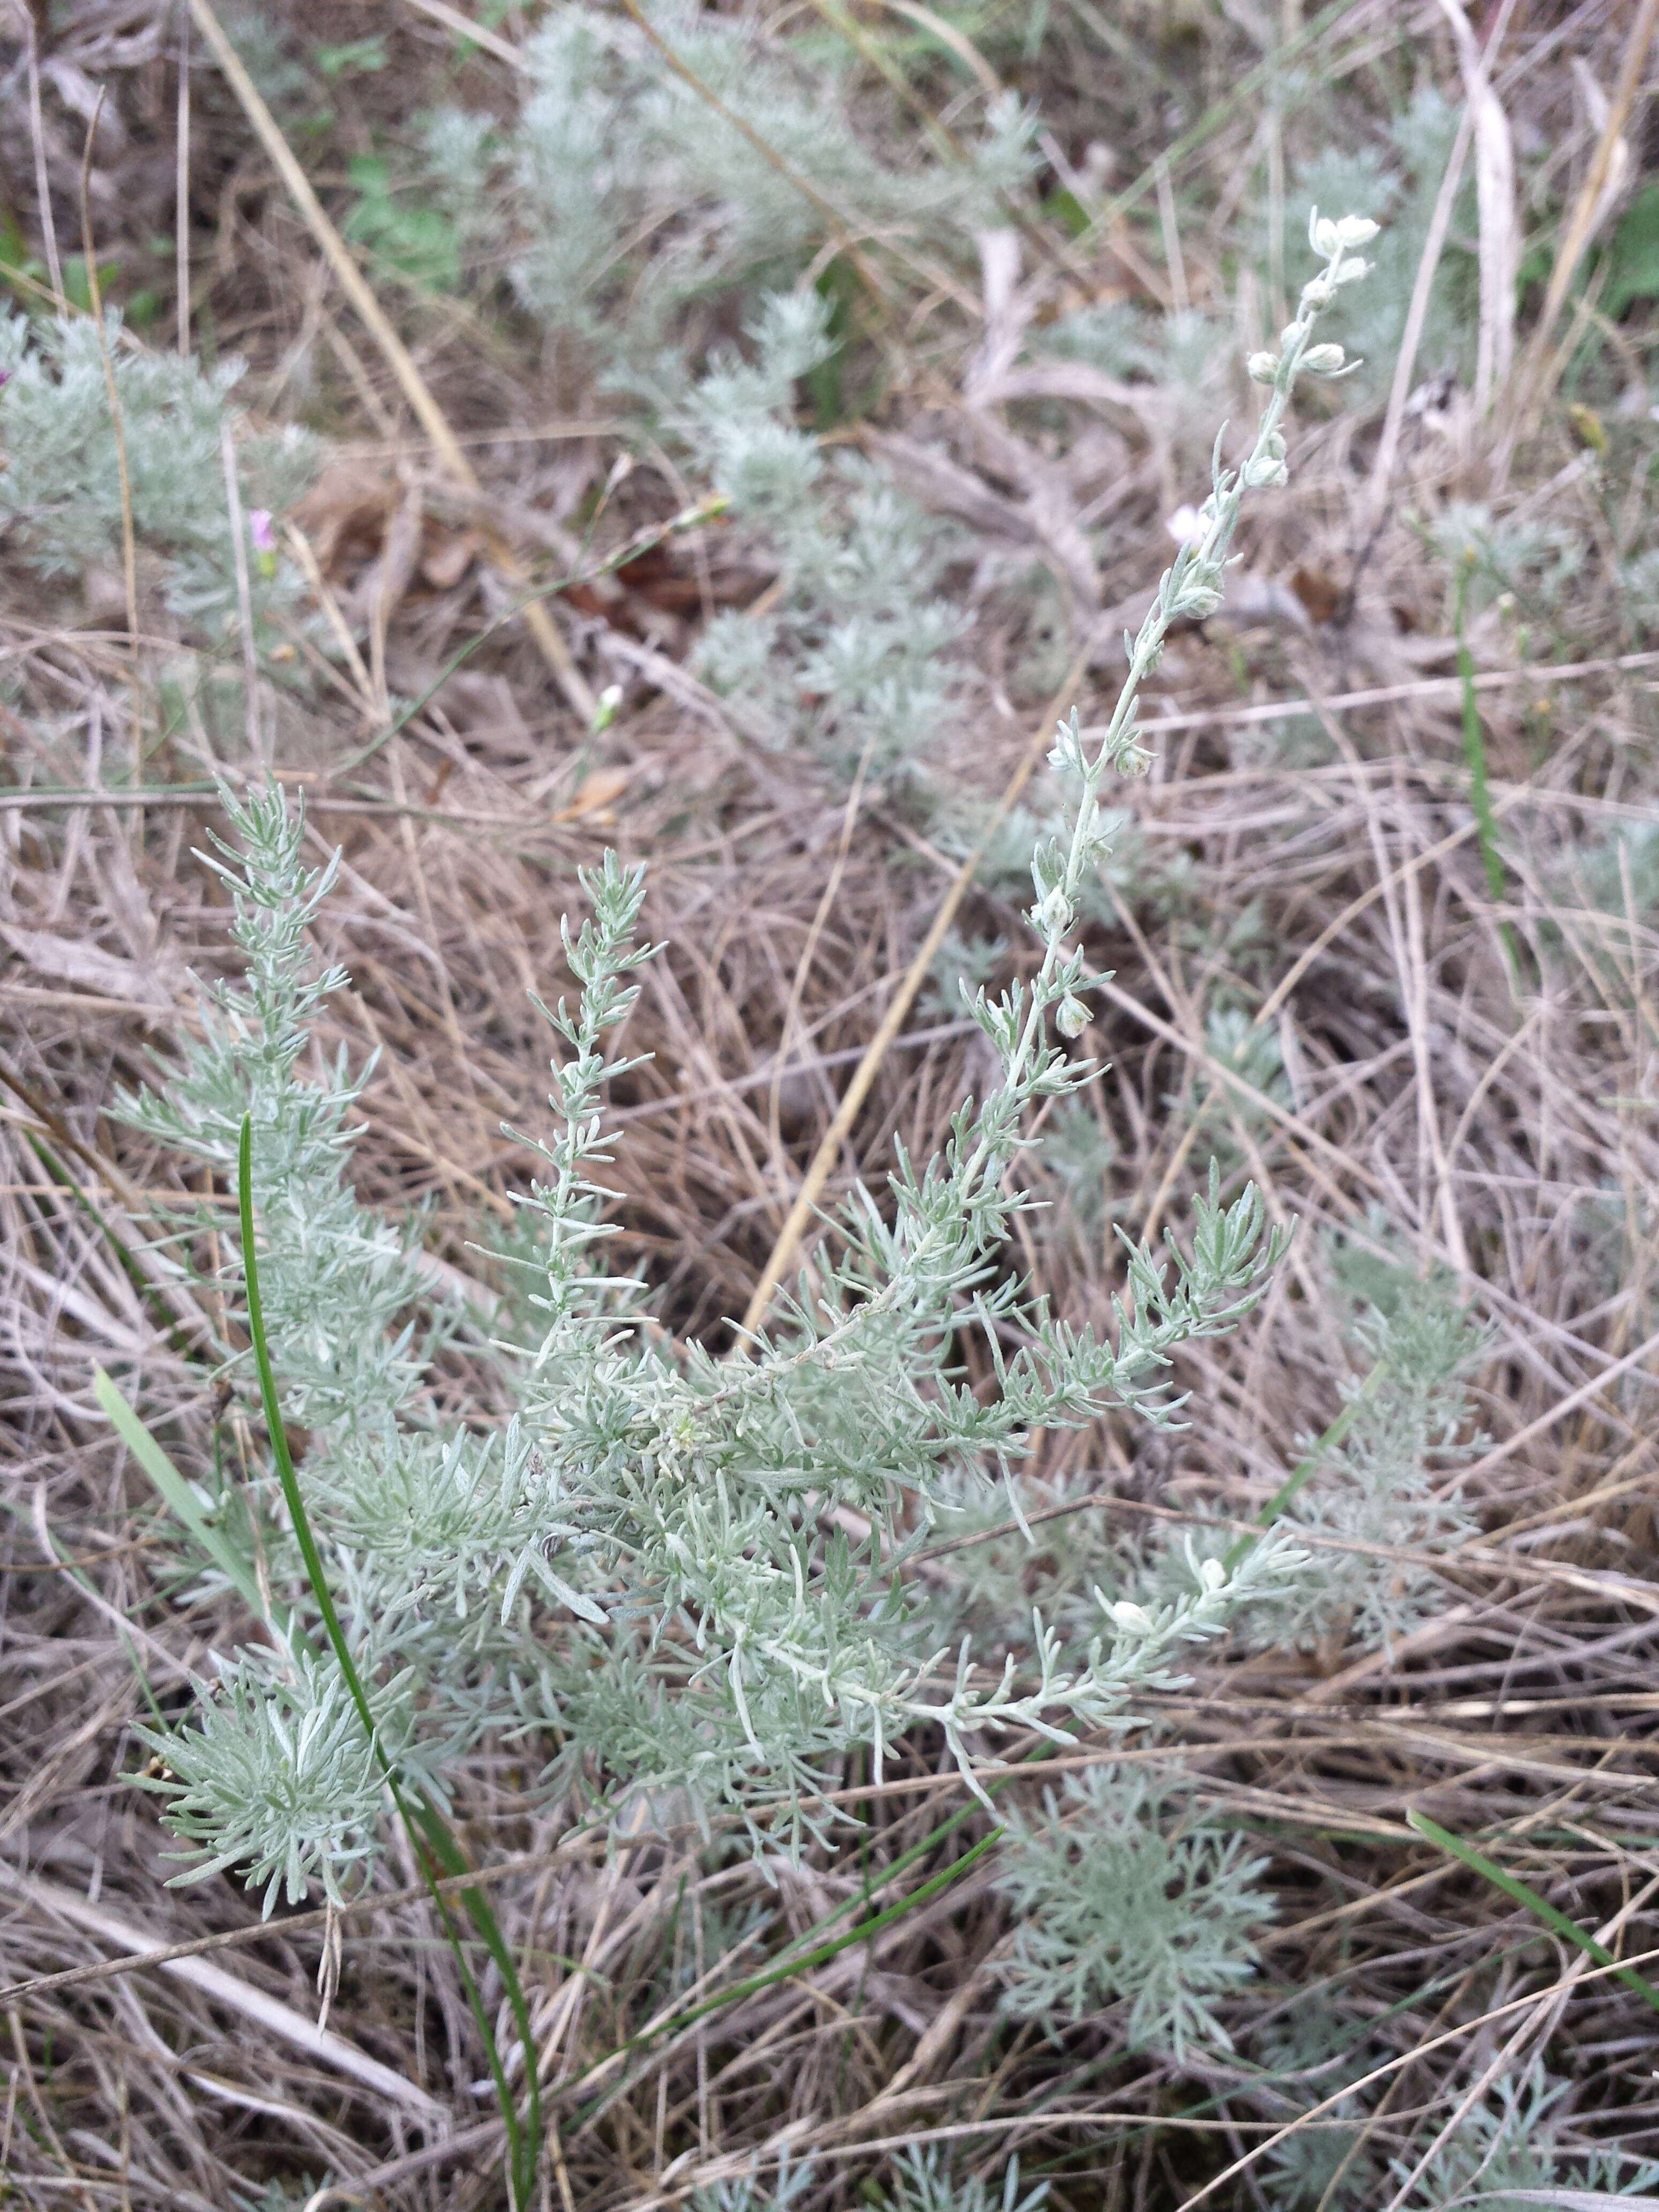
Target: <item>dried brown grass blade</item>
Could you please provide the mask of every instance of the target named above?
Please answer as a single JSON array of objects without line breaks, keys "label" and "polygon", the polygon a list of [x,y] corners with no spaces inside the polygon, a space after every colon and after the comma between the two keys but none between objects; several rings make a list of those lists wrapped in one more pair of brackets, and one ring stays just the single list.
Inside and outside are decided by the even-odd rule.
[{"label": "dried brown grass blade", "polygon": [[[123,569],[130,642],[136,654],[140,634],[133,501],[124,418],[105,319],[90,201],[90,174],[93,150],[106,94],[100,88],[86,135],[79,180],[79,197],[87,283],[110,412],[121,504]],[[142,744],[135,723],[134,744]],[[141,763],[135,760],[135,781]]]},{"label": "dried brown grass blade", "polygon": [[1484,412],[1511,369],[1514,350],[1516,283],[1522,239],[1516,204],[1514,148],[1507,115],[1490,78],[1488,66],[1514,8],[1506,6],[1483,54],[1459,0],[1437,0],[1456,46],[1474,133],[1480,230],[1480,313],[1474,392],[1475,404]]},{"label": "dried brown grass blade", "polygon": [[[416,2084],[334,2033],[321,2028],[299,2012],[204,1959],[176,1957],[160,1961],[161,1969],[240,2016],[252,2027],[278,2039],[401,2108],[425,2126],[447,2131],[451,2117],[447,2108]],[[61,1886],[25,1875],[0,1861],[0,1886],[21,1903],[64,1919],[100,1940],[130,1953],[145,1949],[143,1933],[131,1923]]]},{"label": "dried brown grass blade", "polygon": [[[307,176],[207,0],[190,0],[191,15],[264,149],[349,301],[381,351],[412,411],[450,474],[470,492],[481,495],[483,488],[447,417],[337,230],[322,207]],[[592,720],[596,701],[549,611],[539,601],[530,601],[521,609],[526,627],[573,708],[586,724]],[[490,531],[487,539],[491,562],[507,581],[521,587],[527,579],[516,557],[499,535]]]},{"label": "dried brown grass blade", "polygon": [[447,4],[445,0],[406,0],[407,5],[522,72],[527,66],[520,50],[499,33],[472,20],[458,8]]},{"label": "dried brown grass blade", "polygon": [[1515,434],[1519,434],[1520,421],[1547,398],[1554,373],[1549,361],[1549,344],[1572,280],[1603,207],[1604,191],[1620,152],[1623,131],[1634,106],[1659,21],[1659,0],[1638,0],[1620,73],[1594,157],[1586,173],[1557,252],[1544,301],[1522,362],[1522,394]]},{"label": "dried brown grass blade", "polygon": [[838,1155],[888,1051],[898,1034],[990,842],[1006,817],[1052,739],[1054,725],[1069,707],[1088,659],[1086,646],[1078,655],[1036,728],[976,846],[963,863],[939,908],[928,932],[894,995],[812,1158],[801,1186],[750,1301],[742,1324],[747,1333],[757,1328],[785,1273],[789,1269]]}]

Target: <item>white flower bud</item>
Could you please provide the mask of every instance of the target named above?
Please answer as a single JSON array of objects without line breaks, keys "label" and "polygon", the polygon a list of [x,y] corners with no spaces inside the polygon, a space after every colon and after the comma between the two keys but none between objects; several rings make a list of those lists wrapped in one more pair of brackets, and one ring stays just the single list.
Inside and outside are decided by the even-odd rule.
[{"label": "white flower bud", "polygon": [[1329,270],[1329,278],[1334,284],[1340,286],[1362,279],[1370,273],[1371,264],[1358,257],[1351,257],[1339,262]]},{"label": "white flower bud", "polygon": [[1142,1607],[1132,1601],[1121,1600],[1112,1603],[1109,1608],[1111,1618],[1117,1626],[1124,1629],[1143,1633],[1150,1632],[1154,1625],[1151,1616]]},{"label": "white flower bud", "polygon": [[1062,1036],[1069,1039],[1074,1039],[1082,1033],[1090,1018],[1087,1006],[1074,995],[1069,994],[1062,1002],[1056,1016],[1056,1025]]},{"label": "white flower bud", "polygon": [[1224,592],[1217,586],[1200,580],[1193,580],[1184,586],[1170,610],[1171,615],[1201,621],[1213,615],[1222,605]]},{"label": "white flower bud", "polygon": [[1247,371],[1252,380],[1259,384],[1271,386],[1276,380],[1280,367],[1279,356],[1271,352],[1264,350],[1251,354],[1247,362]]},{"label": "white flower bud", "polygon": [[1060,886],[1055,884],[1043,897],[1035,910],[1038,927],[1046,934],[1054,938],[1062,935],[1070,928],[1073,917],[1073,902]]},{"label": "white flower bud", "polygon": [[1328,375],[1339,372],[1343,367],[1346,357],[1341,344],[1334,343],[1325,343],[1310,348],[1303,358],[1302,367],[1315,375]]},{"label": "white flower bud", "polygon": [[1288,470],[1284,459],[1268,454],[1262,454],[1247,463],[1243,472],[1244,484],[1249,489],[1267,489],[1281,487],[1288,482]]},{"label": "white flower bud", "polygon": [[1304,334],[1304,326],[1300,321],[1287,324],[1279,335],[1279,344],[1282,349],[1287,351],[1292,349]]},{"label": "white flower bud", "polygon": [[1313,308],[1320,308],[1328,305],[1334,296],[1335,288],[1330,278],[1322,272],[1305,283],[1301,297],[1305,306]]},{"label": "white flower bud", "polygon": [[1200,1578],[1206,1592],[1212,1594],[1220,1591],[1227,1582],[1227,1570],[1221,1560],[1212,1558],[1202,1562],[1200,1571]]},{"label": "white flower bud", "polygon": [[1370,219],[1352,215],[1338,219],[1319,217],[1316,208],[1310,214],[1309,235],[1311,249],[1322,258],[1329,260],[1340,253],[1365,245],[1378,234],[1379,226]]},{"label": "white flower bud", "polygon": [[1165,529],[1177,544],[1195,544],[1202,539],[1206,527],[1204,516],[1189,503],[1182,503],[1165,519]]},{"label": "white flower bud", "polygon": [[621,684],[613,684],[602,691],[596,702],[590,726],[590,735],[601,734],[613,722],[623,702],[623,693]]}]

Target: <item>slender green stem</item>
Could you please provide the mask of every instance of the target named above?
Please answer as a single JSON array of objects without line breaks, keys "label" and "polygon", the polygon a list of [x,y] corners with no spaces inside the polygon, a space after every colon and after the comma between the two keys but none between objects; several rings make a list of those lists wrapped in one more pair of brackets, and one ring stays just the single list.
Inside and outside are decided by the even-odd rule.
[{"label": "slender green stem", "polygon": [[[1374,1366],[1353,1398],[1328,1426],[1256,1516],[1258,1526],[1264,1531],[1277,1521],[1322,1465],[1328,1455],[1345,1440],[1364,1404],[1375,1395],[1384,1371],[1380,1363]],[[1231,1575],[1261,1538],[1251,1534],[1241,1534],[1224,1556],[1224,1564]]]},{"label": "slender green stem", "polygon": [[1407,1811],[1407,1823],[1418,1832],[1537,1916],[1548,1927],[1603,1967],[1609,1968],[1651,2008],[1659,2013],[1659,1990],[1632,1968],[1620,1966],[1613,1953],[1528,1886],[1471,1845],[1414,1809]]},{"label": "slender green stem", "polygon": [[[1005,1832],[997,1827],[947,1867],[893,1905],[858,1923],[837,1936],[813,1943],[811,1940],[861,1899],[848,1900],[766,1967],[693,2006],[658,2021],[593,2061],[573,2079],[575,2082],[675,2031],[679,2031],[779,1983],[799,1978],[891,1926],[954,1884],[998,1846]],[[898,1861],[884,1878],[884,1884],[916,1854],[929,1848],[975,1807],[966,1808]],[[605,2104],[628,2091],[632,2080],[623,2080],[575,2119],[576,2127],[587,2124]]]},{"label": "slender green stem", "polygon": [[[1510,893],[1509,876],[1498,843],[1496,818],[1490,794],[1485,733],[1474,685],[1474,665],[1466,638],[1466,605],[1471,571],[1466,563],[1457,579],[1455,612],[1458,673],[1462,689],[1462,738],[1470,777],[1471,803],[1477,823],[1478,843],[1489,893],[1495,904],[1506,904]],[[1505,919],[1498,925],[1510,972],[1512,994],[1518,996],[1521,974],[1519,947],[1512,925]]]},{"label": "slender green stem", "polygon": [[540,2086],[528,2005],[507,1943],[485,1897],[475,1889],[462,1892],[462,1900],[502,1978],[520,2035],[526,2078],[526,2118],[521,2125],[495,2035],[447,1899],[436,1885],[434,1863],[444,1876],[465,1875],[469,1867],[441,1811],[422,1790],[408,1794],[380,1741],[366,1690],[344,1634],[300,1487],[283,1423],[263,1314],[257,1257],[252,1178],[252,1115],[244,1115],[239,1148],[239,1202],[249,1328],[264,1415],[282,1492],[331,1648],[414,1850],[458,1966],[471,2010],[484,2045],[495,2091],[507,2136],[516,2212],[528,2212],[541,2141]]}]

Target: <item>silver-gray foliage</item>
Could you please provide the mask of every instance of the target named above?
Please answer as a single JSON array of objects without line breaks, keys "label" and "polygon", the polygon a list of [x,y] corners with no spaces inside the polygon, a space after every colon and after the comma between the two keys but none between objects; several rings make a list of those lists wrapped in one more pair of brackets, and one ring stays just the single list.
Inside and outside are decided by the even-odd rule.
[{"label": "silver-gray foliage", "polygon": [[1274,1900],[1259,1882],[1267,1859],[1249,1856],[1244,1838],[1205,1820],[1184,1796],[1141,1770],[1097,1766],[1066,1778],[1064,1808],[1049,1791],[1040,1815],[1012,1815],[997,1882],[1020,1915],[1011,1953],[1000,1964],[1008,2009],[1027,2018],[1078,2021],[1121,2000],[1127,2002],[1127,2036],[1131,2047],[1165,2046],[1179,2059],[1194,2044],[1230,2049],[1231,2041],[1214,2008],[1252,1977],[1259,1936],[1274,1916]]},{"label": "silver-gray foliage", "polygon": [[[1354,221],[1316,229],[1322,269],[1264,377],[1273,390],[1243,471],[1217,469],[1199,540],[1181,549],[1133,647],[1129,682],[1103,732],[1063,726],[1052,759],[1072,811],[1032,858],[1034,975],[969,1006],[994,1050],[995,1080],[957,1110],[941,1152],[923,1164],[900,1154],[884,1198],[860,1188],[765,1330],[722,1358],[646,1325],[640,1285],[609,1273],[602,1098],[639,986],[643,875],[611,857],[581,878],[590,917],[564,939],[574,994],[554,1006],[553,1126],[528,1205],[540,1243],[539,1341],[500,1347],[498,1388],[517,1409],[505,1428],[440,1423],[423,1381],[432,1330],[408,1240],[360,1208],[343,1181],[361,1077],[310,1059],[309,1027],[339,973],[318,971],[307,934],[328,880],[302,865],[301,817],[274,794],[228,802],[240,854],[225,857],[246,979],[212,994],[172,1083],[129,1110],[231,1184],[242,1115],[252,1115],[255,1210],[268,1324],[285,1402],[311,1431],[300,1480],[386,1751],[436,1798],[465,1791],[467,1759],[483,1744],[513,1740],[550,1798],[739,1820],[761,1852],[794,1849],[832,1820],[821,1798],[859,1744],[881,1762],[898,1738],[933,1732],[975,1790],[981,1759],[1013,1730],[1057,1739],[1113,1725],[1293,1563],[1282,1547],[1257,1543],[1233,1565],[1201,1560],[1157,1604],[1095,1595],[1058,1625],[1036,1614],[1021,1651],[943,1642],[904,1569],[942,1506],[1011,1479],[1036,1434],[1127,1410],[1157,1423],[1174,1416],[1169,1363],[1181,1346],[1231,1329],[1251,1310],[1281,1249],[1255,1190],[1200,1200],[1185,1244],[1134,1248],[1110,1335],[1062,1320],[1007,1266],[1010,1227],[1026,1201],[1009,1171],[1030,1144],[1032,1109],[1074,1092],[1096,1072],[1067,1049],[1087,1018],[1088,964],[1074,938],[1083,886],[1105,851],[1107,776],[1141,767],[1134,698],[1172,621],[1216,605],[1245,488],[1284,479],[1281,416],[1299,370],[1334,371],[1340,349],[1310,346],[1316,313],[1353,274],[1370,226]],[[231,1511],[271,1590],[269,1638],[227,1659],[193,1725],[159,1738],[174,1819],[200,1862],[237,1864],[293,1898],[353,1875],[380,1845],[364,1796],[364,1749],[322,1671],[301,1662],[315,1604],[269,1482],[255,1480]],[[962,1380],[963,1346],[976,1337],[998,1385],[986,1398]]]},{"label": "silver-gray foliage", "polygon": [[1551,2079],[1540,2060],[1499,2079],[1470,2110],[1462,2112],[1426,2163],[1394,2160],[1393,2172],[1406,2212],[1532,2212],[1540,2203],[1585,2204],[1631,2195],[1650,2200],[1659,2182],[1659,2163],[1606,2147],[1573,2146],[1566,2138],[1565,2107],[1571,2085]]},{"label": "silver-gray foliage", "polygon": [[[69,576],[88,564],[118,573],[124,558],[123,457],[134,532],[141,557],[156,560],[167,600],[175,613],[214,637],[224,635],[239,616],[237,562],[223,458],[224,428],[235,419],[229,396],[244,372],[234,359],[205,373],[196,361],[128,345],[118,311],[108,311],[102,333],[90,319],[29,319],[0,302],[0,526],[15,529],[29,562],[45,575]],[[314,441],[289,427],[269,434],[244,431],[236,441],[238,488],[243,514],[285,507],[304,489],[315,465]],[[248,586],[256,623],[293,596],[296,581],[287,569],[249,558]],[[112,375],[120,416],[120,451],[108,387]]]},{"label": "silver-gray foliage", "polygon": [[851,58],[830,44],[813,55],[767,33],[755,15],[720,16],[675,0],[647,9],[653,27],[696,83],[678,72],[638,24],[581,0],[551,12],[524,48],[532,91],[510,131],[492,131],[488,119],[450,110],[427,126],[427,152],[434,188],[470,240],[492,235],[523,305],[562,339],[592,349],[602,362],[643,365],[659,351],[678,311],[787,284],[841,229],[902,252],[921,246],[971,268],[975,231],[999,219],[1001,195],[1026,183],[1032,168],[1031,123],[1012,95],[992,103],[963,158],[893,167],[854,115],[846,84]]},{"label": "silver-gray foliage", "polygon": [[936,727],[951,688],[947,650],[965,628],[966,614],[941,593],[946,536],[866,459],[847,454],[832,460],[793,417],[796,381],[836,353],[826,304],[810,290],[767,295],[750,325],[752,358],[719,357],[669,419],[701,475],[726,495],[732,514],[779,569],[780,590],[769,613],[722,612],[709,623],[697,651],[697,670],[763,743],[781,748],[808,744],[847,769],[864,760],[876,778],[919,766],[927,737]]},{"label": "silver-gray foliage", "polygon": [[[1343,1430],[1322,1444],[1302,1440],[1315,1465],[1287,1510],[1290,1525],[1316,1540],[1317,1571],[1275,1589],[1240,1625],[1240,1634],[1257,1647],[1314,1648],[1336,1634],[1343,1644],[1373,1649],[1417,1627],[1430,1613],[1439,1586],[1431,1555],[1449,1553],[1479,1526],[1473,1504],[1458,1489],[1455,1470],[1484,1448],[1486,1438],[1470,1426],[1470,1382],[1486,1356],[1489,1340],[1443,1271],[1425,1274],[1352,1246],[1334,1253],[1331,1266],[1350,1310],[1346,1334],[1363,1370],[1341,1382]],[[1169,1544],[1154,1559],[1149,1585],[1155,1591],[1179,1586],[1188,1572],[1184,1547]],[[1201,1557],[1224,1558],[1236,1540],[1232,1530],[1221,1527],[1193,1538]]]}]

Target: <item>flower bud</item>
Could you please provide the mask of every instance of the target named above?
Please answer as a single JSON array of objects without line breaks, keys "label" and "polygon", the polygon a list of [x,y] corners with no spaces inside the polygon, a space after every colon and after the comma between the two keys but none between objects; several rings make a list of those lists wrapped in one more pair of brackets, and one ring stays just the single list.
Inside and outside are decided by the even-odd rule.
[{"label": "flower bud", "polygon": [[254,554],[254,567],[262,578],[270,581],[276,573],[276,544],[271,512],[262,508],[255,508],[251,511],[247,518],[248,538]]},{"label": "flower bud", "polygon": [[1203,1560],[1200,1571],[1200,1577],[1206,1593],[1213,1594],[1223,1589],[1227,1580],[1227,1570],[1221,1560],[1212,1558]]},{"label": "flower bud", "polygon": [[1062,1002],[1056,1016],[1056,1025],[1061,1035],[1069,1039],[1074,1039],[1082,1033],[1089,1020],[1089,1012],[1085,1004],[1073,994],[1068,994]]},{"label": "flower bud", "polygon": [[1245,485],[1251,489],[1267,489],[1282,487],[1288,480],[1288,469],[1283,458],[1263,453],[1247,463],[1243,472]]},{"label": "flower bud", "polygon": [[1220,608],[1224,595],[1219,586],[1197,580],[1188,582],[1181,590],[1170,611],[1172,616],[1201,621],[1214,614]]},{"label": "flower bud", "polygon": [[1129,1601],[1119,1600],[1108,1607],[1112,1620],[1119,1627],[1144,1633],[1151,1631],[1154,1625],[1151,1616],[1142,1607]]},{"label": "flower bud", "polygon": [[1335,288],[1329,277],[1322,272],[1305,283],[1301,295],[1304,305],[1311,308],[1321,308],[1328,305],[1334,296]]},{"label": "flower bud", "polygon": [[1325,343],[1310,348],[1304,356],[1301,366],[1310,373],[1317,375],[1330,375],[1342,369],[1346,357],[1340,343]]},{"label": "flower bud", "polygon": [[1044,933],[1051,937],[1060,937],[1070,928],[1073,917],[1073,908],[1071,900],[1060,886],[1055,885],[1043,896],[1035,910],[1035,919]]},{"label": "flower bud", "polygon": [[599,735],[608,728],[614,720],[623,697],[623,686],[614,684],[602,690],[596,702],[589,732],[589,735]]},{"label": "flower bud", "polygon": [[1365,245],[1378,234],[1379,226],[1370,219],[1350,215],[1340,219],[1319,218],[1316,210],[1310,210],[1309,240],[1314,252],[1328,261],[1341,252]]},{"label": "flower bud", "polygon": [[1340,286],[1362,279],[1370,273],[1371,264],[1358,257],[1350,257],[1337,263],[1329,271],[1329,278],[1334,284]]},{"label": "flower bud", "polygon": [[1247,362],[1247,371],[1252,380],[1259,384],[1271,386],[1275,382],[1280,368],[1280,357],[1271,352],[1264,350],[1251,354]]}]

